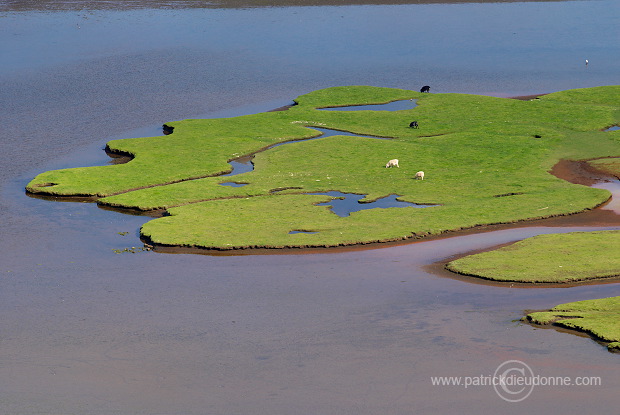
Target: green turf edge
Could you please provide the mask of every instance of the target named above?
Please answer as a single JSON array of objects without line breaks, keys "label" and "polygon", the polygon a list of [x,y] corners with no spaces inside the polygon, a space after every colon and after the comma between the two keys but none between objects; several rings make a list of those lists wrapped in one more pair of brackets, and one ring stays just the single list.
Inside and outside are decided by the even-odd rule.
[{"label": "green turf edge", "polygon": [[620,297],[610,297],[608,298],[580,301],[558,305],[547,311],[530,312],[523,317],[522,321],[535,325],[560,327],[588,334],[595,340],[606,345],[609,351],[620,352]]},{"label": "green turf edge", "polygon": [[448,262],[445,267],[450,271],[463,275],[494,281],[520,283],[572,283],[620,277],[620,231],[613,231],[577,232],[561,234],[545,234],[526,239],[498,249],[468,256]]}]

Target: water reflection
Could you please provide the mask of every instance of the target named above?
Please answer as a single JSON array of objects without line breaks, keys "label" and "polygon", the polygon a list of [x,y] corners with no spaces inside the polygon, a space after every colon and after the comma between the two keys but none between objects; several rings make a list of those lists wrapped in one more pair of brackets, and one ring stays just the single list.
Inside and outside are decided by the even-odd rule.
[{"label": "water reflection", "polygon": [[592,187],[603,189],[610,191],[612,195],[611,199],[603,206],[599,209],[605,210],[609,210],[614,212],[620,216],[620,180],[608,180],[610,181],[605,181],[594,184]]}]

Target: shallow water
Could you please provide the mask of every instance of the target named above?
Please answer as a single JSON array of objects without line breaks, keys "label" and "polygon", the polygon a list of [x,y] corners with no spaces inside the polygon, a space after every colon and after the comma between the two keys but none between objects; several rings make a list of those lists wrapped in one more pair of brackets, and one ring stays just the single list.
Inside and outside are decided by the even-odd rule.
[{"label": "shallow water", "polygon": [[[378,5],[249,9],[155,8],[119,11],[117,2],[3,2],[0,19],[0,111],[3,123],[0,187],[0,412],[4,414],[272,414],[315,413],[346,414],[545,413],[550,414],[613,413],[620,402],[618,358],[590,339],[515,323],[526,309],[544,309],[563,302],[620,295],[620,284],[528,289],[491,286],[434,274],[428,266],[451,256],[547,232],[596,229],[582,226],[536,226],[481,233],[378,249],[307,254],[235,256],[170,255],[147,252],[117,254],[113,251],[140,245],[138,229],[148,218],[99,209],[93,203],[56,203],[24,196],[23,186],[36,174],[49,169],[108,163],[103,147],[108,139],[160,135],[162,123],[185,118],[233,116],[281,107],[299,95],[325,86],[359,84],[415,89],[429,83],[432,92],[465,92],[501,96],[528,95],[618,82],[619,29],[615,0],[562,2]],[[490,376],[498,365],[509,359],[520,359],[544,376],[601,376],[600,387],[538,387],[524,402],[506,403],[489,387],[441,387],[431,385],[430,376]]]},{"label": "shallow water", "polygon": [[609,180],[593,185],[593,187],[609,190],[613,194],[618,195],[618,197],[614,197],[604,206],[600,209],[609,210],[614,212],[620,216],[620,180]]},{"label": "shallow water", "polygon": [[[254,170],[254,166],[252,161],[252,157],[245,157],[235,160],[230,160],[229,164],[232,170],[228,173],[221,176],[225,177],[237,175],[253,171]],[[232,182],[227,182],[225,183],[219,183],[222,185],[227,185],[227,183],[234,183]]]},{"label": "shallow water", "polygon": [[306,194],[325,195],[335,197],[331,201],[317,204],[320,206],[330,206],[330,210],[335,214],[341,217],[348,217],[351,213],[363,210],[372,209],[399,208],[407,207],[422,208],[431,207],[437,205],[428,205],[405,202],[397,200],[398,195],[389,195],[371,202],[359,202],[367,196],[351,193],[345,193],[337,191],[332,191],[328,192],[315,192]]},{"label": "shallow water", "polygon": [[338,111],[360,111],[364,110],[383,111],[392,111],[409,110],[414,108],[418,105],[416,100],[400,100],[384,104],[380,104],[362,105],[353,106],[333,107],[321,108],[321,110]]}]

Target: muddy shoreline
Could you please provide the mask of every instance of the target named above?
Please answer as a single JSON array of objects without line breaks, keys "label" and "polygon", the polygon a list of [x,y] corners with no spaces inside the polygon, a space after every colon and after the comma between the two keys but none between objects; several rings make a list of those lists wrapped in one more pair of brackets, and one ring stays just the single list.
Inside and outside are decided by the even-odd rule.
[{"label": "muddy shoreline", "polygon": [[[538,226],[554,227],[591,226],[620,226],[620,216],[612,212],[599,210],[602,205],[592,210],[571,214],[507,223],[480,225],[474,227],[448,231],[435,235],[414,235],[404,239],[350,244],[344,244],[336,246],[312,246],[260,248],[249,247],[245,248],[207,248],[192,246],[175,246],[155,243],[149,238],[141,236],[142,242],[158,253],[179,254],[197,254],[219,256],[258,255],[289,255],[312,254],[328,254],[369,250],[393,247],[468,235],[485,233],[510,229],[522,228]],[[559,284],[562,286],[583,285],[587,282],[571,284]],[[476,252],[482,252],[495,249],[500,246],[495,246]],[[535,284],[545,287],[558,284]],[[473,251],[462,254],[462,256],[471,255]],[[497,283],[502,286],[507,283]],[[533,284],[523,284],[529,287]],[[458,259],[454,257],[449,260]]]},{"label": "muddy shoreline", "polygon": [[587,159],[581,160],[566,160],[564,159],[554,165],[550,172],[550,173],[559,178],[573,183],[587,186],[591,186],[597,183],[612,180],[619,180],[620,178],[609,174],[593,167],[589,164]]},{"label": "muddy shoreline", "polygon": [[[446,263],[474,254],[495,250],[514,243],[510,242],[478,250],[463,252],[428,266],[428,271],[440,276],[471,282],[497,286],[522,288],[551,287],[572,287],[584,285],[607,284],[620,282],[620,275],[595,279],[556,283],[534,282],[525,283],[510,281],[497,281],[474,275],[452,271],[446,268]],[[610,202],[611,198],[606,202],[591,210],[569,215],[554,217],[514,224],[515,226],[508,225],[504,228],[514,228],[540,225],[554,227],[589,226],[620,226],[620,216],[613,211],[600,209]],[[617,180],[618,178],[596,169],[589,165],[587,160],[562,160],[554,165],[550,173],[559,178],[575,184],[590,186],[604,181]]]},{"label": "muddy shoreline", "polygon": [[452,261],[471,255],[494,250],[511,245],[515,242],[511,242],[477,250],[468,252],[452,256],[448,259],[440,261],[436,263],[426,267],[427,271],[439,276],[468,282],[501,287],[520,288],[567,288],[580,286],[593,285],[614,284],[620,282],[620,275],[584,280],[576,280],[564,282],[527,282],[527,283],[515,281],[499,281],[475,275],[448,270],[445,265]]}]

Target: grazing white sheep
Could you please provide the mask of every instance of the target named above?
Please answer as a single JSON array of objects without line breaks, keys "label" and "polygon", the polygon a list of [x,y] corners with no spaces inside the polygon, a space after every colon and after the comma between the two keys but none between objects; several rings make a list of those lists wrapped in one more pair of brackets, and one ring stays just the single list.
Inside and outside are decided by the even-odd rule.
[{"label": "grazing white sheep", "polygon": [[416,180],[419,179],[424,180],[424,175],[425,175],[423,171],[419,171],[415,174],[415,178]]},{"label": "grazing white sheep", "polygon": [[387,168],[392,167],[394,166],[399,167],[399,163],[398,159],[391,159],[393,160],[389,160],[385,167]]}]

